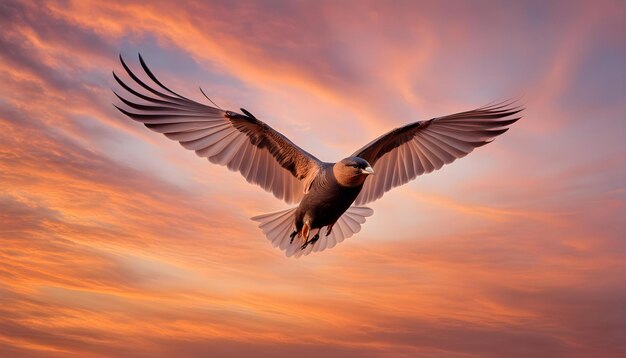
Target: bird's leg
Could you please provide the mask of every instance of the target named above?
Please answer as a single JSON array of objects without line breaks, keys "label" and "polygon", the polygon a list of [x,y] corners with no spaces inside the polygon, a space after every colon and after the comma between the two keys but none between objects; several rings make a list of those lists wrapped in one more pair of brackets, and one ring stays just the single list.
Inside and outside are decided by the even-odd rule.
[{"label": "bird's leg", "polygon": [[302,229],[302,237],[303,237],[305,242],[307,241],[310,233],[310,228],[308,224],[309,223],[305,223]]},{"label": "bird's leg", "polygon": [[319,234],[321,230],[321,228],[320,228],[311,240],[304,241],[306,242],[301,246],[301,250],[304,250],[310,243],[311,245],[313,244],[319,240]]},{"label": "bird's leg", "polygon": [[292,244],[294,239],[298,232],[296,231],[298,230],[294,230],[290,235],[290,244]]},{"label": "bird's leg", "polygon": [[334,223],[329,225],[328,224],[327,229],[326,236],[329,236],[331,234]]},{"label": "bird's leg", "polygon": [[310,244],[315,244],[319,239],[319,234],[320,236],[321,227],[317,232],[312,239],[311,241],[310,239]]}]

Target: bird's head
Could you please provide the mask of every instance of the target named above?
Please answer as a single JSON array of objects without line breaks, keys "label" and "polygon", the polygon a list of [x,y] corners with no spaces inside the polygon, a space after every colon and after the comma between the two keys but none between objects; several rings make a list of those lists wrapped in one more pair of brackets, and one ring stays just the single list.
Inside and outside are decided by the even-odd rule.
[{"label": "bird's head", "polygon": [[333,171],[338,182],[342,185],[351,187],[361,185],[363,184],[368,175],[374,174],[374,171],[369,163],[364,159],[357,157],[348,157],[336,163],[333,168]]}]

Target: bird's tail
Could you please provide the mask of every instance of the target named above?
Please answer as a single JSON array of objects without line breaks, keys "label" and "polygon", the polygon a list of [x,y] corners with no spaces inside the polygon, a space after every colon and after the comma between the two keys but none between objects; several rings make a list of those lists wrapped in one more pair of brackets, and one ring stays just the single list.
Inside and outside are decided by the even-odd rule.
[{"label": "bird's tail", "polygon": [[[303,243],[302,238],[296,237],[292,243],[290,235],[295,229],[295,217],[296,207],[276,212],[255,216],[250,219],[259,222],[259,226],[273,247],[278,247],[285,252],[286,256],[292,256],[299,257],[303,255],[307,255],[312,252],[318,252],[333,247],[347,238],[360,231],[362,225],[366,220],[365,218],[373,215],[373,210],[367,207],[351,206],[339,219],[334,225],[330,234],[327,236],[327,228],[323,228],[319,234],[319,239],[314,243],[307,245],[305,249],[301,249]],[[318,233],[315,229],[312,234]]]}]

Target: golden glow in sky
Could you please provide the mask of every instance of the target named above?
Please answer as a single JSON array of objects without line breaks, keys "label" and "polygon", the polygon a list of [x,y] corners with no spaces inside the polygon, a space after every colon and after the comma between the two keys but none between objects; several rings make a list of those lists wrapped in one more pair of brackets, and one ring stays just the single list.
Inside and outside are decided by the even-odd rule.
[{"label": "golden glow in sky", "polygon": [[[626,41],[626,6],[621,2],[419,2],[415,1],[201,2],[3,1],[0,5],[0,241],[0,356],[55,357],[89,356],[438,357],[618,356],[626,353],[626,168]],[[394,190],[369,206],[376,211],[359,233],[331,250],[299,259],[288,259],[270,244],[249,217],[288,207],[237,174],[210,163],[115,111],[111,71],[120,72],[119,52],[133,65],[140,51],[154,72],[173,89],[202,102],[199,86],[224,109],[244,107],[322,160],[337,161],[393,127],[521,95],[527,111],[508,133],[451,165]]]}]

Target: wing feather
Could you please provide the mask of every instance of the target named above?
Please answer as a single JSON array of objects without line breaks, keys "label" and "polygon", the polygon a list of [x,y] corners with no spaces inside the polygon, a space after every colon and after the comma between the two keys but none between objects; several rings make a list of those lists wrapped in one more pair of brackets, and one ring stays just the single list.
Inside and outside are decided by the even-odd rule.
[{"label": "wing feather", "polygon": [[393,187],[402,185],[422,174],[432,172],[465,156],[475,149],[492,141],[498,136],[506,132],[512,124],[522,117],[515,116],[524,109],[513,106],[512,101],[485,106],[469,111],[412,123],[384,134],[352,154],[366,160],[372,165],[376,175],[368,177],[361,192],[355,201],[355,205],[364,205],[379,198]]},{"label": "wing feather", "polygon": [[144,81],[135,74],[120,56],[121,63],[133,86],[129,85],[114,73],[114,78],[125,92],[121,95],[114,92],[123,105],[115,106],[119,111],[132,119],[140,122],[150,129],[178,142],[186,149],[195,151],[198,156],[205,157],[212,163],[223,165],[231,170],[240,172],[247,181],[258,185],[278,198],[290,203],[298,202],[304,194],[305,188],[304,184],[318,173],[321,161],[297,146],[284,136],[243,109],[244,114],[227,111],[193,101],[173,91],[160,82],[148,67],[140,55],[139,60],[143,71],[150,81]]}]

